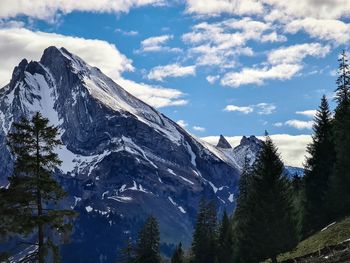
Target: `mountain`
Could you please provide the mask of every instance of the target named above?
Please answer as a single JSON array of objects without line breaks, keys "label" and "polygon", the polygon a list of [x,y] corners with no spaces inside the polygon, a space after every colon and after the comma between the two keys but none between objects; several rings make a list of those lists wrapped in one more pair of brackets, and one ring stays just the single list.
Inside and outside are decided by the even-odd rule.
[{"label": "mountain", "polygon": [[[246,155],[252,165],[263,143],[254,136],[243,137],[239,145],[233,149],[224,136],[220,136],[219,144],[215,146],[194,137],[174,122],[150,106],[130,94],[95,67],[90,66],[80,58],[63,48],[49,47],[44,52],[40,61],[28,61],[24,58],[14,70],[9,84],[0,89],[0,186],[6,186],[13,167],[13,159],[6,145],[6,136],[12,128],[12,123],[19,121],[23,116],[30,118],[37,110],[53,124],[59,127],[60,135],[63,145],[57,152],[63,163],[55,172],[57,179],[63,186],[69,195],[62,205],[78,211],[80,215],[74,222],[74,228],[70,244],[63,245],[62,250],[64,262],[115,262],[120,248],[128,237],[135,239],[146,217],[151,214],[156,217],[160,225],[163,252],[167,254],[180,240],[187,248],[190,244],[198,203],[203,198],[215,200],[220,214],[225,208],[229,213],[234,210],[239,177]],[[32,248],[18,247],[13,251],[22,252]]]},{"label": "mountain", "polygon": [[58,126],[63,146],[56,151],[63,162],[60,168],[55,171],[57,178],[69,194],[63,205],[78,211],[80,215],[74,223],[74,230],[70,244],[63,246],[62,250],[64,262],[115,262],[120,247],[125,239],[136,236],[139,228],[147,215],[152,214],[157,218],[160,224],[162,242],[164,251],[181,240],[187,247],[190,243],[198,202],[203,197],[215,200],[220,211],[227,210],[232,211],[235,205],[234,200],[240,173],[240,165],[224,151],[192,136],[174,122],[153,108],[130,94],[95,67],[90,66],[80,58],[63,48],[49,47],[44,52],[40,60],[27,62],[24,58],[14,70],[10,83],[0,90],[0,184],[5,185],[13,167],[12,157],[6,145],[6,135],[12,128],[12,123],[18,121],[23,116],[28,118],[39,110],[53,124]]},{"label": "mountain", "polygon": [[[217,147],[231,160],[232,160],[239,169],[241,171],[244,165],[245,159],[246,157],[250,165],[253,165],[258,155],[263,143],[264,142],[253,135],[248,137],[244,136],[242,138],[239,145],[233,148],[231,146],[223,135],[220,135],[219,141]],[[289,166],[285,166],[284,174],[287,178],[292,179],[295,175],[300,176],[304,176],[304,168]],[[230,145],[230,147],[227,146]]]},{"label": "mountain", "polygon": [[[241,172],[243,168],[246,157],[248,160],[250,165],[253,165],[258,154],[262,146],[263,142],[257,138],[253,135],[249,137],[243,136],[241,140],[239,145],[233,148],[231,146],[225,138],[225,137],[221,135],[219,141],[217,145],[218,149],[226,155],[226,157],[230,159]],[[230,145],[230,147],[226,146]]]}]

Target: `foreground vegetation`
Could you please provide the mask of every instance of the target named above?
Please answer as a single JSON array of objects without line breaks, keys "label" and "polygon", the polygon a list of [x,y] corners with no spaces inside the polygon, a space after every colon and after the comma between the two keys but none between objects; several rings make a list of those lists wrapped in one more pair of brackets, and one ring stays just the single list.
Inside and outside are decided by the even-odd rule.
[{"label": "foreground vegetation", "polygon": [[324,229],[318,232],[304,240],[300,242],[294,250],[283,254],[278,257],[279,260],[284,261],[282,260],[292,259],[307,255],[321,250],[324,248],[340,244],[350,239],[350,217],[347,217],[339,222],[334,224],[333,223]]}]

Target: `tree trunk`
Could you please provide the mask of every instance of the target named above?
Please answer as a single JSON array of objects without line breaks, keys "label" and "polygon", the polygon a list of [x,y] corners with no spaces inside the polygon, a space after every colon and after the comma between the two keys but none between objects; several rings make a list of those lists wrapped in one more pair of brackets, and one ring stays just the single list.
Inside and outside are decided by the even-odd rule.
[{"label": "tree trunk", "polygon": [[271,259],[272,263],[278,263],[276,256],[272,256]]},{"label": "tree trunk", "polygon": [[38,228],[38,259],[39,263],[44,263],[45,259],[44,240],[44,228],[43,224],[40,222],[40,217],[42,216],[43,212],[42,205],[42,201],[40,185],[40,162],[39,158],[40,154],[39,135],[39,132],[40,131],[36,130],[36,163],[37,183],[37,210],[37,214],[39,219]]},{"label": "tree trunk", "polygon": [[[39,259],[39,263],[44,263],[45,256],[44,245],[44,228],[42,223],[40,222],[38,225],[38,249]],[[37,195],[37,201],[38,207],[37,205],[38,213],[38,214],[39,219],[42,215],[42,210],[41,195],[40,191],[38,188]]]}]

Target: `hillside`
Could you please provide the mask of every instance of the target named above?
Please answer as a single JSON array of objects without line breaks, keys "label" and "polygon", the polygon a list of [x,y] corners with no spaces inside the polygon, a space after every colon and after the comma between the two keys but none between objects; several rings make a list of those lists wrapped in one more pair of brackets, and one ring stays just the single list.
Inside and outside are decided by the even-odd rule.
[{"label": "hillside", "polygon": [[279,256],[279,262],[326,262],[350,262],[350,217],[348,217],[339,222],[333,223],[325,227],[325,228],[313,235],[299,243],[295,250],[284,254]]}]

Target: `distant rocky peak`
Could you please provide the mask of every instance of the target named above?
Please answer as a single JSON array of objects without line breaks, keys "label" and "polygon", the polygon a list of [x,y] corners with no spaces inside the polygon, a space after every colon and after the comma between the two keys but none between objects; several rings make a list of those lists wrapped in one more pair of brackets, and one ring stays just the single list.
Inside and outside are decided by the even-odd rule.
[{"label": "distant rocky peak", "polygon": [[233,147],[230,144],[223,135],[220,135],[219,141],[218,142],[217,147],[225,149],[230,149]]},{"label": "distant rocky peak", "polygon": [[248,136],[250,137],[243,136],[240,142],[240,145],[259,145],[259,147],[262,143],[262,141],[255,136],[254,135]]},{"label": "distant rocky peak", "polygon": [[55,72],[63,73],[66,71],[70,71],[74,73],[88,73],[91,68],[88,64],[79,57],[71,53],[62,47],[58,48],[54,46],[50,46],[44,50],[43,54],[40,60],[40,64],[41,64],[50,69],[50,70],[55,76]]},{"label": "distant rocky peak", "polygon": [[12,87],[16,83],[21,79],[22,79],[24,75],[24,71],[25,71],[28,64],[28,61],[25,59],[23,59],[19,64],[19,65],[15,67],[13,71],[11,80],[10,84]]}]

